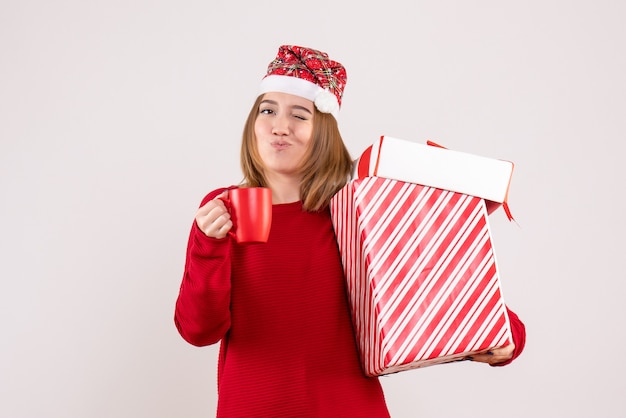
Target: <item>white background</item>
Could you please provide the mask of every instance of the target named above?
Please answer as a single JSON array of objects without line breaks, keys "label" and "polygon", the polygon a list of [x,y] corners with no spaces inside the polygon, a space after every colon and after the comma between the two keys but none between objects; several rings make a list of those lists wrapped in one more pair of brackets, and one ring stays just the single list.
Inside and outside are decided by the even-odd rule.
[{"label": "white background", "polygon": [[421,142],[431,139],[449,148],[515,162],[509,202],[517,224],[508,222],[502,210],[490,216],[506,302],[526,323],[529,343],[522,357],[504,369],[469,363],[435,366],[382,378],[392,417],[626,417],[624,401],[624,246],[625,223],[623,145],[626,132],[626,3],[618,0],[430,1],[341,2],[330,0],[310,2],[1,0],[0,15],[0,417],[211,417],[215,412],[217,347],[195,348],[181,340],[173,323],[174,305],[182,275],[187,234],[200,199],[212,188],[239,182],[239,138],[260,79],[280,44],[297,44],[323,50],[347,67],[349,79],[339,123],[345,140],[354,157],[382,134]]}]

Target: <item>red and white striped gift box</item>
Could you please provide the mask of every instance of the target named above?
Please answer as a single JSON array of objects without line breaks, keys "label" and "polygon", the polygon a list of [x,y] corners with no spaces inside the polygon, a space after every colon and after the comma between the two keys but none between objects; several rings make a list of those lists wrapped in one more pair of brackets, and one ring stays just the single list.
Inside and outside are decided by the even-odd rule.
[{"label": "red and white striped gift box", "polygon": [[480,351],[507,345],[512,341],[509,321],[501,293],[500,284],[484,199],[436,188],[378,177],[351,180],[331,201],[331,212],[346,278],[355,329],[365,374],[372,377],[456,360]]}]

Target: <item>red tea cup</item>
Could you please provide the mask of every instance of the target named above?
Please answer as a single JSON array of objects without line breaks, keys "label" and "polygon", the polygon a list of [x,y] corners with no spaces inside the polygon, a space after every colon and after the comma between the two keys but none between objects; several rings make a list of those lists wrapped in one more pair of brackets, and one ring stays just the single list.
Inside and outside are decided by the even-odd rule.
[{"label": "red tea cup", "polygon": [[272,196],[271,189],[262,187],[243,187],[229,190],[227,199],[222,199],[225,203],[230,212],[233,224],[233,228],[229,234],[236,239],[237,243],[264,243],[268,240],[272,219]]}]

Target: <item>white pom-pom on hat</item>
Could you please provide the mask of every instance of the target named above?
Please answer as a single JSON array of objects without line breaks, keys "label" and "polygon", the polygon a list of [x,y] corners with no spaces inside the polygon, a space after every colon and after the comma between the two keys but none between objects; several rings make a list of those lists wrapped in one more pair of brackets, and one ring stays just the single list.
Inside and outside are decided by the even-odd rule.
[{"label": "white pom-pom on hat", "polygon": [[316,107],[320,112],[325,113],[329,113],[336,117],[337,117],[339,110],[339,104],[335,95],[328,90],[322,88],[317,94],[315,98],[314,103]]}]

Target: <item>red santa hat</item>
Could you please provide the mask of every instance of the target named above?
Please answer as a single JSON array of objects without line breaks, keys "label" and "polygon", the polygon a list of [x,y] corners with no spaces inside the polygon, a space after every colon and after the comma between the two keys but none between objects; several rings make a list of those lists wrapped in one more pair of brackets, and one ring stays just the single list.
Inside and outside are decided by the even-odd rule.
[{"label": "red santa hat", "polygon": [[328,54],[314,49],[298,46],[284,45],[279,47],[277,56],[268,66],[267,73],[261,81],[260,94],[271,92],[282,92],[303,97],[314,102],[316,107],[320,112],[332,114],[336,118],[340,109],[343,92],[347,79],[346,71],[342,64],[328,58]]}]

